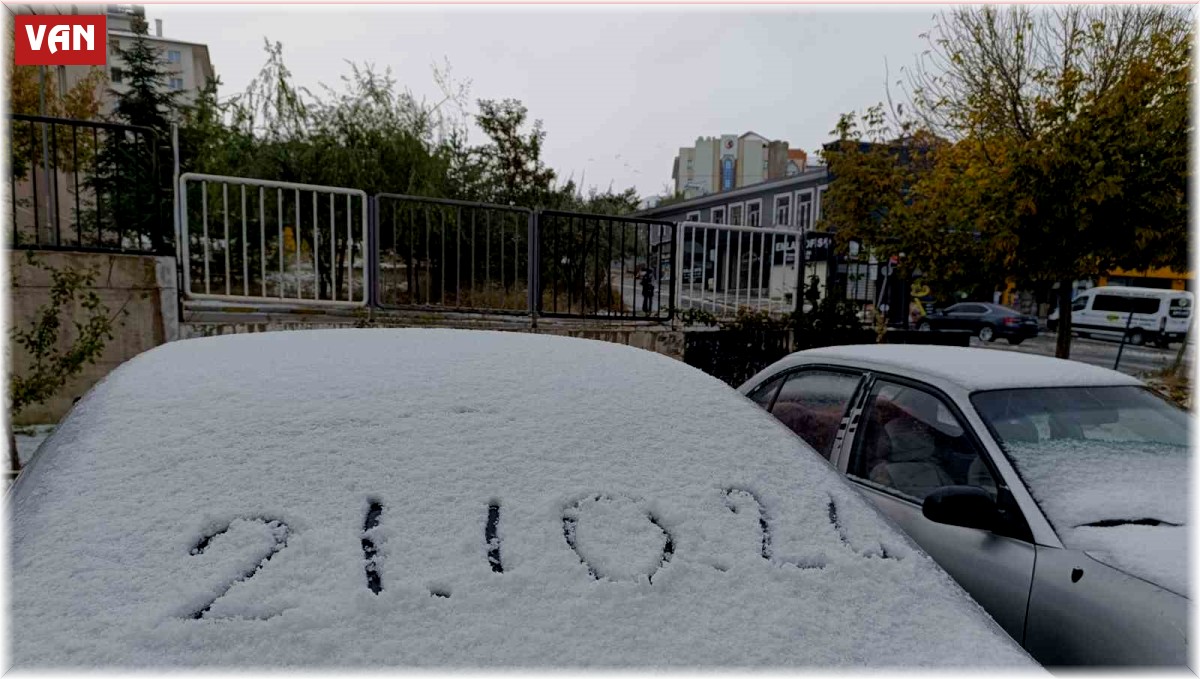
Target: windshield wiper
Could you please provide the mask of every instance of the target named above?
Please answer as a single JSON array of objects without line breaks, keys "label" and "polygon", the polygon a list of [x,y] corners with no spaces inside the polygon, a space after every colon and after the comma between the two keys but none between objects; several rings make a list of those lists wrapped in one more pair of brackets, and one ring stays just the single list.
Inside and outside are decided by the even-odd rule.
[{"label": "windshield wiper", "polygon": [[1143,518],[1139,519],[1107,519],[1094,522],[1076,525],[1076,527],[1113,527],[1125,525],[1166,526],[1178,527],[1184,524],[1166,521],[1153,518]]}]

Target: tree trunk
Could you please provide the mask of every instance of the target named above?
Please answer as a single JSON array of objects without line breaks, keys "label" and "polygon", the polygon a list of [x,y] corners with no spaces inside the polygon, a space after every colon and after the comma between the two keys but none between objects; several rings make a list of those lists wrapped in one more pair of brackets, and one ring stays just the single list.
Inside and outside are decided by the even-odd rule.
[{"label": "tree trunk", "polygon": [[1182,370],[1183,363],[1191,333],[1191,325],[1185,333],[1181,340],[1179,349],[1170,370],[1172,376],[1178,377]]},{"label": "tree trunk", "polygon": [[1069,280],[1064,280],[1059,282],[1058,299],[1058,306],[1059,316],[1055,356],[1062,359],[1069,359],[1072,334],[1072,320],[1071,316],[1073,281]]}]

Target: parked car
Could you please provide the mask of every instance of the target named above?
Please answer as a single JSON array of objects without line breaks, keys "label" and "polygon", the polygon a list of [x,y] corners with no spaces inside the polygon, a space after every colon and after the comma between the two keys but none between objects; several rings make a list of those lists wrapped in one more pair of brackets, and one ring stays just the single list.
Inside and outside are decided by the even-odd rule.
[{"label": "parked car", "polygon": [[943,310],[936,310],[918,321],[917,328],[921,330],[967,330],[979,337],[982,341],[991,342],[998,338],[1005,338],[1010,344],[1017,345],[1026,339],[1038,336],[1038,320],[1036,316],[1026,315],[1007,307],[992,303],[976,302],[963,302],[949,306]]},{"label": "parked car", "polygon": [[[1191,292],[1137,287],[1103,286],[1082,291],[1072,303],[1072,334],[1085,337],[1094,336],[1118,340],[1124,335],[1129,343],[1138,346],[1148,342],[1167,349],[1173,341],[1182,341],[1190,327],[1194,298]],[[1048,328],[1056,332],[1059,318],[1058,309],[1053,309],[1048,317]]]},{"label": "parked car", "polygon": [[742,385],[740,390],[807,442],[948,571],[1036,660],[1048,665],[1184,665],[1187,661],[1188,600],[1187,567],[1188,414],[1157,396],[1136,379],[1111,370],[1042,356],[994,350],[910,345],[836,346],[799,352],[776,362]]},{"label": "parked car", "polygon": [[1037,666],[950,578],[791,433],[718,380],[665,356],[606,342],[505,332],[361,329],[247,334],[171,342],[121,365],[82,399],[34,456],[11,490],[10,650],[16,667],[588,667]]}]

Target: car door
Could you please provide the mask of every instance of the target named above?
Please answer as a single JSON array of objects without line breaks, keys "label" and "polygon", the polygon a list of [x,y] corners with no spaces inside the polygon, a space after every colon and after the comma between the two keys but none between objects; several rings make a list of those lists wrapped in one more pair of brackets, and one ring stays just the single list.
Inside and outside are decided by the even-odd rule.
[{"label": "car door", "polygon": [[845,431],[845,418],[850,405],[858,394],[863,375],[861,371],[823,366],[810,366],[788,370],[767,380],[747,396],[769,412],[828,460],[834,450],[840,449]]},{"label": "car door", "polygon": [[[956,404],[932,387],[898,377],[873,375],[867,379],[848,418],[848,429],[835,463],[858,489],[917,543],[973,597],[1017,641],[1023,643],[1026,613],[1036,554],[1029,530],[1005,487],[994,482],[999,477],[975,433],[971,431]],[[1008,519],[1006,527],[998,532],[934,523],[923,517],[922,499],[938,488],[952,485],[968,485],[982,488],[998,500]]]},{"label": "car door", "polygon": [[977,332],[983,323],[984,317],[987,313],[987,309],[984,305],[963,303],[953,306],[954,313],[951,316],[951,324],[950,329],[959,330],[967,330],[973,333]]}]

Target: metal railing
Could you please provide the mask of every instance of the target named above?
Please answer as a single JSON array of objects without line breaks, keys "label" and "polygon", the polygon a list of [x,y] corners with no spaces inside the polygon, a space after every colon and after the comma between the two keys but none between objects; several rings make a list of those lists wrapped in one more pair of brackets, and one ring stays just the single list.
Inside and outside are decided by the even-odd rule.
[{"label": "metal railing", "polygon": [[194,299],[313,304],[325,306],[366,306],[371,287],[368,242],[368,201],[362,190],[190,173],[179,178],[180,252],[185,296]]},{"label": "metal railing", "polygon": [[10,193],[11,245],[18,248],[61,249],[171,254],[173,247],[169,202],[169,177],[160,176],[159,141],[153,129],[108,123],[14,114],[9,116]]},{"label": "metal railing", "polygon": [[676,296],[680,310],[697,309],[722,317],[734,316],[741,309],[779,314],[791,313],[796,309],[803,263],[800,249],[801,233],[793,229],[727,225],[696,222],[680,222],[678,235],[679,271]]},{"label": "metal railing", "polygon": [[531,308],[530,285],[532,259],[530,255],[533,212],[526,208],[394,194],[381,194],[374,197],[374,235],[376,302],[384,308],[433,308],[527,314]]},{"label": "metal railing", "polygon": [[559,211],[541,211],[536,214],[537,307],[539,316],[660,321],[671,319],[675,311],[676,287],[675,260],[676,224],[664,221]]}]

